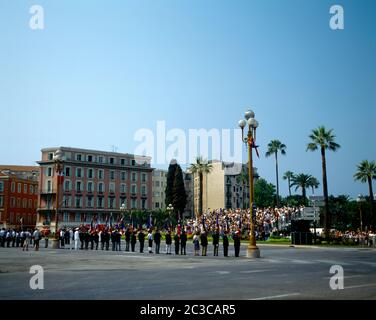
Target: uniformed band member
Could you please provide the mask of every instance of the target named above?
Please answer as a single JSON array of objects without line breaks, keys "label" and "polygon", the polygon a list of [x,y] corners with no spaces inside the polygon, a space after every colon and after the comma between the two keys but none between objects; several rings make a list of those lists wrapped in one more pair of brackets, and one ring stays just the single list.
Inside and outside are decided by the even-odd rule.
[{"label": "uniformed band member", "polygon": [[202,249],[202,256],[206,256],[207,254],[208,239],[207,238],[206,232],[203,232],[200,237]]},{"label": "uniformed band member", "polygon": [[171,250],[172,240],[171,232],[170,230],[166,233],[165,237],[166,247],[166,254],[170,255],[171,254]]},{"label": "uniformed band member", "polygon": [[131,234],[131,251],[134,252],[135,252],[135,247],[137,240],[137,232],[135,231],[134,230]]},{"label": "uniformed band member", "polygon": [[152,249],[153,245],[153,238],[152,229],[150,229],[148,235],[148,251],[149,253],[153,253]]},{"label": "uniformed band member", "polygon": [[240,252],[241,240],[241,235],[239,231],[236,231],[234,235],[233,234],[234,245],[235,253],[235,257],[239,257]]},{"label": "uniformed band member", "polygon": [[183,229],[181,236],[180,235],[181,247],[181,255],[186,255],[186,248],[187,240],[187,236],[184,230]]},{"label": "uniformed band member", "polygon": [[144,247],[145,238],[145,234],[144,234],[142,229],[141,229],[138,234],[138,239],[140,243],[140,253],[143,253]]},{"label": "uniformed band member", "polygon": [[226,231],[223,235],[223,246],[224,256],[227,257],[228,257],[228,251],[229,245],[228,232]]},{"label": "uniformed band member", "polygon": [[161,235],[158,229],[157,228],[154,234],[155,250],[156,254],[159,254],[160,253],[160,249]]},{"label": "uniformed band member", "polygon": [[218,256],[219,246],[219,236],[220,238],[219,234],[218,229],[216,229],[212,236],[214,249],[214,256]]},{"label": "uniformed band member", "polygon": [[125,234],[126,247],[125,251],[128,252],[129,252],[130,246],[131,232],[130,228],[127,228]]}]

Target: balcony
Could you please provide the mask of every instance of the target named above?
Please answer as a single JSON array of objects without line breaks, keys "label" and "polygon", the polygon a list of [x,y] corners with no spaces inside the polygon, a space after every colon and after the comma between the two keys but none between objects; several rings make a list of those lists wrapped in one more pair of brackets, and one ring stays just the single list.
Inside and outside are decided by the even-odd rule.
[{"label": "balcony", "polygon": [[136,192],[132,192],[131,195],[131,197],[136,198],[137,197],[137,193]]},{"label": "balcony", "polygon": [[147,194],[145,193],[144,192],[141,196],[141,198],[147,198]]},{"label": "balcony", "polygon": [[57,192],[56,188],[52,188],[54,189],[40,189],[39,192],[41,195],[56,194]]}]

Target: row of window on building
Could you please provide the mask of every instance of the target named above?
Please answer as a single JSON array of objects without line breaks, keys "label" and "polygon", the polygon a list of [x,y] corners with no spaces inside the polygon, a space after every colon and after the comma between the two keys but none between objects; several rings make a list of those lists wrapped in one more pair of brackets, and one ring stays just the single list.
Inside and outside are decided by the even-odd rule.
[{"label": "row of window on building", "polygon": [[[106,209],[104,208],[110,209],[114,209],[118,210],[120,207],[124,206],[125,209],[139,209],[137,208],[147,209],[147,203],[146,199],[141,199],[131,198],[129,202],[127,198],[123,197],[118,199],[114,197],[95,197],[89,196],[85,197],[79,196],[74,197],[70,196],[64,196],[63,201],[63,207],[68,208],[73,208],[71,207],[80,208],[87,208]],[[51,202],[47,202],[47,208],[52,209]]]},{"label": "row of window on building", "polygon": [[[29,184],[31,185],[21,183],[17,183],[13,181],[11,183],[11,192],[14,193],[16,192],[16,185],[17,187],[17,193],[21,193],[33,195],[38,193],[37,187],[33,185]],[[0,193],[4,192],[4,182],[2,181],[0,181]]]},{"label": "row of window on building", "polygon": [[[134,159],[119,158],[115,157],[110,157],[95,155],[87,155],[78,153],[74,155],[73,159],[66,159],[68,160],[72,160],[85,162],[89,162],[103,164],[105,164],[127,166],[131,165],[132,166],[136,166],[138,162]],[[53,160],[54,153],[49,153],[48,156],[48,160]]]},{"label": "row of window on building", "polygon": [[[10,199],[10,207],[13,208],[33,209],[37,209],[37,200],[28,199],[24,199],[12,197]],[[3,202],[3,200],[0,200],[0,202]],[[1,208],[4,205],[0,205]],[[2,196],[1,197],[2,199]]]},{"label": "row of window on building", "polygon": [[[88,168],[86,171],[86,177],[89,179],[95,179],[96,177],[100,180],[105,180],[105,175],[107,172],[109,180],[116,180],[117,176],[117,171],[113,170],[108,171],[103,169],[99,169]],[[85,178],[84,168],[75,168],[75,178]],[[71,167],[64,167],[64,177],[72,177],[72,172]],[[128,176],[127,171],[121,171],[119,174],[119,179],[123,181],[127,180]],[[131,172],[131,182],[137,182],[139,177],[139,173],[135,172]],[[46,176],[50,177],[54,176],[54,170],[51,166],[46,169]],[[141,173],[141,182],[147,182],[147,178],[148,178],[146,173]]]},{"label": "row of window on building", "polygon": [[21,224],[21,218],[23,218],[22,223],[24,225],[35,225],[36,221],[36,215],[34,214],[25,215],[19,214],[15,214],[14,212],[10,212],[9,216],[9,220],[11,224],[17,225]]}]

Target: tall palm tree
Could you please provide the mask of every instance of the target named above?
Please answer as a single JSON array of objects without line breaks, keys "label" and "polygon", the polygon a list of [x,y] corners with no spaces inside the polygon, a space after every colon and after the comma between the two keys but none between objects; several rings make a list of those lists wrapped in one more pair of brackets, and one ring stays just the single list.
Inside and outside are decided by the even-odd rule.
[{"label": "tall palm tree", "polygon": [[371,202],[373,215],[375,215],[376,211],[375,207],[376,205],[374,199],[373,189],[372,184],[372,180],[376,180],[376,162],[374,161],[369,162],[368,160],[363,160],[357,167],[357,171],[354,176],[355,181],[359,181],[365,183],[369,182],[368,183],[369,191],[369,198]]},{"label": "tall palm tree", "polygon": [[199,176],[199,210],[198,214],[202,216],[203,210],[203,178],[204,174],[209,174],[212,170],[212,164],[209,164],[207,160],[205,160],[200,156],[199,155],[196,159],[196,163],[191,164],[191,165],[189,169],[190,170],[192,174],[198,174]]},{"label": "tall palm tree", "polygon": [[292,182],[291,187],[296,186],[295,191],[299,189],[300,187],[302,190],[302,197],[305,204],[307,199],[306,196],[306,190],[309,186],[309,184],[312,178],[312,176],[307,174],[297,174],[299,175],[294,175],[291,180]]},{"label": "tall palm tree", "polygon": [[320,187],[320,182],[316,178],[312,176],[308,183],[308,187],[312,188],[312,190],[313,196],[315,193],[314,189],[318,189],[319,185]]},{"label": "tall palm tree", "polygon": [[294,176],[294,173],[292,171],[289,171],[285,172],[285,173],[283,177],[284,180],[288,180],[289,194],[290,198],[292,194],[291,193],[291,180]]},{"label": "tall palm tree", "polygon": [[238,175],[236,179],[237,183],[241,185],[242,187],[243,194],[242,195],[242,209],[246,209],[245,206],[245,188],[248,184],[249,186],[249,177],[247,173],[246,173],[243,169],[239,175]]},{"label": "tall palm tree", "polygon": [[275,156],[276,168],[276,184],[277,188],[276,193],[277,200],[276,202],[278,208],[279,204],[279,177],[278,152],[281,152],[282,156],[286,154],[286,145],[282,143],[278,140],[272,140],[268,145],[268,150],[266,153],[266,157],[272,156],[273,155]]},{"label": "tall palm tree", "polygon": [[316,129],[314,129],[309,137],[311,141],[307,146],[307,151],[315,151],[319,148],[321,152],[322,166],[323,188],[325,205],[324,220],[324,231],[327,238],[329,237],[330,221],[329,203],[328,188],[327,176],[326,159],[326,150],[337,151],[341,146],[334,141],[336,137],[333,133],[333,129],[328,130],[323,126],[321,126]]}]

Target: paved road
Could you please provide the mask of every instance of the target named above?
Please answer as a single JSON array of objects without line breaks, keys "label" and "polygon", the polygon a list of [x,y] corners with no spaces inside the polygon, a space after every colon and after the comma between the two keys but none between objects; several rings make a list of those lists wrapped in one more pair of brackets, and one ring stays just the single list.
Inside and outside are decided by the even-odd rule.
[{"label": "paved road", "polygon": [[[186,300],[213,300],[292,299],[376,299],[376,249],[335,248],[301,248],[261,246],[262,259],[250,260],[245,257],[237,259],[233,257],[193,257],[191,246],[187,256],[141,254],[137,253],[92,251],[47,250],[23,252],[15,248],[0,248],[0,299],[128,299],[167,300],[171,299]],[[332,265],[340,265],[344,268],[345,286],[344,290],[334,291],[329,288],[330,275],[329,270]],[[44,269],[44,290],[30,290],[29,281],[32,276],[29,272],[31,265],[41,265]],[[246,247],[242,247],[243,255]]]}]

